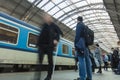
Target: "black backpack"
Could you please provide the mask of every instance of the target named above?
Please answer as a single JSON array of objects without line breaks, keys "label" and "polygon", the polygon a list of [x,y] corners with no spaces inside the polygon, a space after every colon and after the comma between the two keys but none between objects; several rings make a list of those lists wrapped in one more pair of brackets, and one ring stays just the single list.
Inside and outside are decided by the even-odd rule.
[{"label": "black backpack", "polygon": [[84,33],[85,42],[87,46],[93,45],[94,43],[94,32],[87,26],[85,26]]}]

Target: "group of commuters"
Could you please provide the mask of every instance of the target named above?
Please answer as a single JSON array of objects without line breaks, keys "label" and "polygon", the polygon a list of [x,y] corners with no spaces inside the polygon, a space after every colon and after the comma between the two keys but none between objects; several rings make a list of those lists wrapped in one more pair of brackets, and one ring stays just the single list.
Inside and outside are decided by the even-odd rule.
[{"label": "group of commuters", "polygon": [[[92,57],[93,56],[97,56],[96,57],[98,61],[99,65],[98,73],[102,73],[102,65],[101,67],[102,61],[102,57],[101,50],[98,44],[96,44],[95,55],[92,54],[88,47],[89,42],[91,44],[90,40],[92,40],[92,38],[89,39],[89,35],[88,35],[85,33],[91,32],[92,35],[92,31],[88,30],[87,29],[86,25],[83,23],[83,19],[80,15],[77,19],[76,32],[75,40],[74,45],[75,43],[76,56],[75,54],[76,58],[76,62],[79,62],[79,78],[76,80],[92,80],[92,71],[94,71],[95,70],[91,68],[94,67],[95,69],[94,65],[95,64],[94,60],[92,58],[91,60],[90,53]],[[38,46],[38,50],[39,54],[38,59],[39,64],[37,68],[37,72],[35,74],[35,79],[33,80],[41,80],[41,76],[42,64],[45,53],[48,57],[48,68],[47,73],[48,73],[45,79],[43,80],[51,80],[52,78],[54,64],[53,61],[53,52],[57,45],[60,39],[61,34],[63,37],[63,34],[59,27],[55,24],[51,16],[47,14],[44,14],[43,18],[44,22],[43,27],[41,30],[41,33],[40,33],[37,46]],[[117,66],[118,61],[114,60],[113,56],[118,55],[118,53],[115,49],[114,51],[111,59],[112,61],[112,65],[115,65],[112,68],[118,67]],[[107,57],[108,56],[104,55],[104,59],[105,67],[104,67],[107,71],[107,65],[108,65],[107,61],[108,63]],[[91,64],[93,63],[94,61],[94,64]],[[77,71],[77,66],[76,69]]]},{"label": "group of commuters", "polygon": [[[112,71],[118,71],[119,75],[120,73],[120,61],[119,48],[114,48],[116,49],[112,48],[111,50],[112,52],[108,54],[104,53],[103,54],[98,44],[96,44],[96,47],[93,58],[94,58],[93,62],[91,59],[93,67],[92,66],[93,70],[94,73],[95,69],[94,71],[95,67],[98,67],[98,72],[96,73],[102,73],[102,68],[103,66],[104,70],[108,71],[108,67],[111,67]],[[97,60],[97,62],[94,61]],[[104,66],[101,65],[104,64]]]},{"label": "group of commuters", "polygon": [[[109,62],[109,57],[105,52],[104,54],[99,46],[99,44],[96,44],[96,48],[94,54],[95,52],[95,56],[94,56],[96,59],[98,63],[99,64],[95,63],[96,64],[95,67],[98,67],[98,72],[96,73],[102,73],[102,68],[103,66],[105,71],[106,70],[107,72],[108,68]],[[101,65],[104,64],[104,66]],[[94,60],[95,60],[95,59],[94,58]],[[94,63],[93,62],[93,64],[94,64]]]}]

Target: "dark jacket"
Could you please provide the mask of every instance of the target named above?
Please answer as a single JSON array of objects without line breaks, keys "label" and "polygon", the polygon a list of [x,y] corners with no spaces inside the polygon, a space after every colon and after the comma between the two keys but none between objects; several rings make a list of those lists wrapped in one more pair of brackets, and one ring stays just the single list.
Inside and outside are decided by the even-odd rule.
[{"label": "dark jacket", "polygon": [[60,37],[60,35],[63,35],[62,31],[60,29],[56,24],[52,23],[49,25],[45,23],[44,22],[43,27],[39,36],[38,43],[38,47],[41,49],[54,49],[54,45],[53,41],[55,40],[59,41]]},{"label": "dark jacket", "polygon": [[76,27],[76,34],[74,44],[77,51],[78,47],[77,49],[76,44],[80,41],[81,42],[80,47],[81,45],[81,50],[84,50],[85,49],[85,45],[84,34],[84,30],[85,26],[83,22],[79,22]]},{"label": "dark jacket", "polygon": [[112,55],[112,59],[113,61],[118,63],[119,61],[119,51],[118,50],[114,50]]}]

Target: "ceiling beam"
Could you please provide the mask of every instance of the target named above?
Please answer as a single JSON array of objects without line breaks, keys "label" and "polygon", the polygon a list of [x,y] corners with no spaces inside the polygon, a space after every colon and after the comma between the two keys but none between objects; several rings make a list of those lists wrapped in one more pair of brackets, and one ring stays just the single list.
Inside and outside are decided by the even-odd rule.
[{"label": "ceiling beam", "polygon": [[[87,19],[91,18],[96,17],[95,14],[94,16],[90,16],[85,19]],[[72,20],[69,21],[64,24],[67,24],[71,22]],[[102,15],[102,17],[106,17],[108,15]],[[77,18],[73,18],[73,20],[77,20]],[[86,16],[91,14],[86,14],[88,15],[83,15]],[[100,15],[99,17],[101,17]]]},{"label": "ceiling beam", "polygon": [[[66,15],[67,14],[71,13],[84,8],[89,7],[88,3],[87,5],[80,7],[82,6],[75,8],[77,9],[73,9],[60,16],[58,19],[59,19]],[[89,4],[92,6],[103,5],[103,3],[95,3],[93,4]],[[84,10],[83,9],[83,11],[84,11]]]}]

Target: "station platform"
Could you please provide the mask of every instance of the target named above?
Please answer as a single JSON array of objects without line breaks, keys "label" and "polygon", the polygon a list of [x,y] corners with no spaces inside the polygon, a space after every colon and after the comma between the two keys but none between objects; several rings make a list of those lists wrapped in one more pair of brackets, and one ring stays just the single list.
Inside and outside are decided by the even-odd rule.
[{"label": "station platform", "polygon": [[[34,72],[26,72],[22,73],[8,73],[0,74],[0,80],[33,80]],[[53,80],[73,80],[77,78],[78,76],[78,72],[77,72],[70,70],[68,71],[55,71],[55,74]],[[103,71],[103,73],[102,74],[94,73],[93,76],[93,80],[120,80],[120,75],[116,75],[110,70],[108,71]],[[43,72],[42,78],[43,78],[43,80],[44,80],[44,76],[45,78],[46,76],[46,72]]]}]

